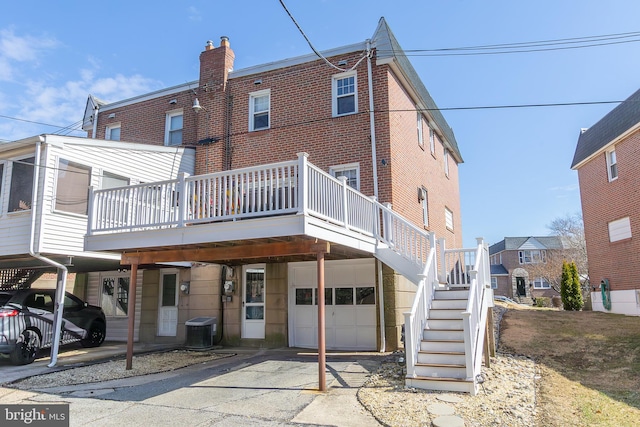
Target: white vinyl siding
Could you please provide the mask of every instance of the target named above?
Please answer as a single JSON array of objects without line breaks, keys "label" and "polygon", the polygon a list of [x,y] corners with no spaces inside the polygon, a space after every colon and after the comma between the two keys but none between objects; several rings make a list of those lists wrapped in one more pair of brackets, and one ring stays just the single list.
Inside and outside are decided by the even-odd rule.
[{"label": "white vinyl siding", "polygon": [[609,235],[610,242],[614,242],[630,238],[632,237],[630,219],[629,217],[625,217],[608,223],[608,227]]}]

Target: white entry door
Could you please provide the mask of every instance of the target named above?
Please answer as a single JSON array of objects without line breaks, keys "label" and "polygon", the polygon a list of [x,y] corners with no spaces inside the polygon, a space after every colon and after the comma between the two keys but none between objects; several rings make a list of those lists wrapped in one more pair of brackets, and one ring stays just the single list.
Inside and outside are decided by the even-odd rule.
[{"label": "white entry door", "polygon": [[178,314],[178,270],[162,270],[160,278],[159,299],[158,322],[158,336],[176,336],[177,332]]},{"label": "white entry door", "polygon": [[265,339],[265,293],[266,289],[265,272],[265,265],[249,265],[243,267],[243,283],[242,338]]}]

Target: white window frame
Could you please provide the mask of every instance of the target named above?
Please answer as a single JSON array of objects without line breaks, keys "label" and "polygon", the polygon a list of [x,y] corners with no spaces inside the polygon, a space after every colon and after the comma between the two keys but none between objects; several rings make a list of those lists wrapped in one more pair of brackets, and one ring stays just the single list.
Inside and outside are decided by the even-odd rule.
[{"label": "white window frame", "polygon": [[454,230],[454,222],[453,211],[452,211],[446,207],[445,208],[445,224],[446,228],[452,231]]},{"label": "white window frame", "polygon": [[[119,123],[115,124],[107,125],[105,129],[105,139],[107,140],[120,141],[121,139],[121,123]],[[117,129],[118,131],[118,138],[113,140],[112,135],[113,131]]]},{"label": "white window frame", "polygon": [[435,132],[433,128],[429,125],[429,136],[430,150],[431,154],[435,156]]},{"label": "white window frame", "polygon": [[[333,117],[346,116],[346,115],[355,114],[358,112],[358,92],[357,73],[353,71],[332,75],[332,113]],[[338,114],[338,98],[349,96],[354,96],[354,110],[346,113]],[[354,80],[354,89],[353,93],[338,95],[338,81],[345,79],[353,76]]]},{"label": "white window frame", "polygon": [[[58,157],[56,162],[57,166],[55,177],[54,189],[55,193],[52,205],[53,211],[59,213],[63,213],[67,215],[77,215],[82,217],[86,217],[88,213],[89,195],[89,188],[91,185],[93,173],[93,168],[90,166],[64,158]],[[68,166],[86,170],[88,179],[86,190],[84,192],[84,200],[77,199],[79,203],[84,202],[84,213],[79,213],[64,209],[62,204],[58,206],[59,187],[60,173],[62,173],[63,169],[61,162],[66,162]],[[77,176],[79,174],[74,169],[68,172],[73,176]]]},{"label": "white window frame", "polygon": [[360,167],[359,163],[348,163],[350,164],[345,164],[330,166],[329,171],[330,174],[335,177],[342,176],[340,172],[350,171],[351,170],[355,170],[356,180],[356,186],[350,185],[348,180],[346,183],[359,192],[360,188]]},{"label": "white window frame", "polygon": [[[28,159],[33,159],[32,167],[35,167],[35,157],[31,155],[27,155],[27,156],[16,158],[10,160],[11,164],[8,182],[8,185],[4,188],[5,192],[9,191],[3,197],[7,202],[7,213],[12,214],[31,210],[31,205],[33,198],[33,194],[31,194],[29,200],[24,200],[20,199],[20,201],[26,203],[25,208],[20,208],[11,210],[12,206],[10,206],[14,188],[14,179],[15,177],[14,172],[16,163],[21,163]],[[24,189],[29,192],[32,192],[33,184],[33,174],[31,177],[31,182],[26,186],[17,187],[17,191]],[[5,173],[7,173],[6,166],[5,168]]]},{"label": "white window frame", "polygon": [[533,285],[534,289],[551,289],[551,286],[549,282],[547,282],[544,278],[538,277],[540,278],[536,278],[533,282]]},{"label": "white window frame", "polygon": [[426,227],[430,226],[429,225],[429,220],[428,199],[428,191],[425,187],[421,187],[420,189],[421,195],[421,202],[423,217],[423,225]]},{"label": "white window frame", "polygon": [[494,276],[492,276],[491,279],[491,288],[493,289],[497,289],[498,287],[498,278]]},{"label": "white window frame", "polygon": [[[179,146],[183,144],[184,118],[183,109],[175,110],[166,113],[165,128],[165,140],[164,142],[165,146]],[[171,129],[172,118],[176,117],[178,116],[182,116],[183,123],[181,128]],[[171,133],[178,131],[179,129],[181,133],[180,144],[170,144],[171,138]]]},{"label": "white window frame", "polygon": [[[130,275],[125,272],[107,272],[99,274],[99,293],[98,297],[100,306],[105,310],[105,314],[107,318],[118,318],[123,319],[128,317],[128,305],[131,301],[130,300],[131,290]],[[113,295],[108,296],[112,299],[110,308],[114,309],[113,313],[105,307],[103,307],[103,302],[105,279],[113,279],[115,287]],[[117,310],[119,298],[119,285],[120,279],[124,279],[128,283],[127,302],[127,310],[121,310],[120,312]]]},{"label": "white window frame", "polygon": [[[250,132],[263,130],[270,129],[271,120],[270,103],[270,93],[271,95],[270,89],[266,89],[259,91],[253,92],[249,94],[249,123],[248,128]],[[261,98],[266,96],[268,99],[268,106],[266,110],[255,111],[255,103],[256,99]],[[264,127],[255,128],[255,116],[259,114],[263,114],[266,112],[267,114],[267,125]]]},{"label": "white window frame", "polygon": [[443,156],[444,164],[444,168],[445,176],[448,177],[449,177],[449,151],[445,147]]},{"label": "white window frame", "polygon": [[519,250],[518,254],[519,264],[537,264],[546,262],[546,251],[537,249],[535,250]]},{"label": "white window frame", "polygon": [[608,180],[609,182],[613,181],[617,179],[619,174],[618,173],[617,156],[615,148],[606,151],[606,156],[607,172]]},{"label": "white window frame", "polygon": [[611,221],[608,224],[609,241],[612,243],[618,241],[628,239],[632,237],[632,234],[630,221],[630,217],[625,217],[617,220]]},{"label": "white window frame", "polygon": [[[417,129],[418,143],[421,148],[424,149],[423,127],[423,118],[422,113],[418,110],[417,113]],[[417,110],[419,108],[417,106],[416,108]]]}]

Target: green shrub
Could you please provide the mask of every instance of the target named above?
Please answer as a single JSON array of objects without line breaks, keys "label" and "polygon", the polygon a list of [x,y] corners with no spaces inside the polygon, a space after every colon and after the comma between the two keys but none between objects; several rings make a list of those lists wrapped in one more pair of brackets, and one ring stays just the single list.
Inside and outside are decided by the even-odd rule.
[{"label": "green shrub", "polygon": [[536,297],[535,302],[535,306],[538,307],[551,307],[550,300],[550,298],[546,297]]},{"label": "green shrub", "polygon": [[563,306],[565,310],[577,311],[581,310],[583,306],[583,302],[577,267],[575,262],[568,263],[563,260],[561,287],[561,295]]}]

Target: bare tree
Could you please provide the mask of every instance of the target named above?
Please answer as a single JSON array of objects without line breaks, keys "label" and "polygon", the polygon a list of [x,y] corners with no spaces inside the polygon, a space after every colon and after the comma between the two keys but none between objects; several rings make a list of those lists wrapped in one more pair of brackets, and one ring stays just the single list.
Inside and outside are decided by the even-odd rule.
[{"label": "bare tree", "polygon": [[584,230],[583,219],[581,213],[572,214],[574,215],[569,214],[563,217],[559,217],[553,220],[547,227],[553,235],[561,236],[565,242],[566,247],[564,256],[566,260],[575,262],[581,277],[586,278],[588,273],[588,263]]}]

